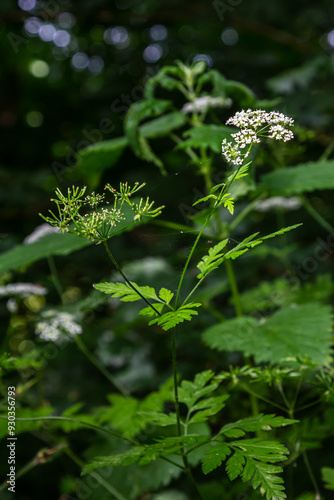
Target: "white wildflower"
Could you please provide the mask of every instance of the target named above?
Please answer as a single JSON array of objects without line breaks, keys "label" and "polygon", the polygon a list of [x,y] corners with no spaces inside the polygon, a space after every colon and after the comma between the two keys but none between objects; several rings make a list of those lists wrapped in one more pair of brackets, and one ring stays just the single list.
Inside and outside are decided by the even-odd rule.
[{"label": "white wildflower", "polygon": [[256,210],[261,212],[265,212],[272,209],[296,210],[300,208],[302,204],[298,197],[293,197],[287,198],[280,196],[276,196],[263,200],[259,201],[255,208]]},{"label": "white wildflower", "polygon": [[9,296],[18,296],[21,298],[25,298],[31,295],[47,295],[47,289],[39,285],[35,285],[30,283],[11,283],[0,287],[0,297]]},{"label": "white wildflower", "polygon": [[[227,120],[226,124],[238,127],[241,130],[231,135],[235,143],[227,143],[225,138],[222,144],[222,152],[226,160],[236,165],[242,165],[243,161],[248,155],[251,147],[253,143],[261,143],[260,137],[266,137],[277,140],[282,140],[285,142],[293,139],[293,132],[286,126],[293,126],[294,122],[292,118],[290,118],[279,112],[267,112],[263,110],[256,110],[246,109],[238,112]],[[247,153],[242,154],[241,150],[248,147]]]},{"label": "white wildflower", "polygon": [[56,233],[60,230],[56,227],[50,226],[49,224],[45,223],[43,223],[35,228],[33,232],[26,237],[23,242],[25,244],[30,244],[34,243],[45,236],[45,235],[53,233]]},{"label": "white wildflower", "polygon": [[77,335],[82,334],[82,326],[77,321],[77,316],[66,312],[60,312],[52,310],[43,314],[44,319],[36,324],[35,332],[41,339],[54,342],[60,344],[66,342]]},{"label": "white wildflower", "polygon": [[182,107],[181,112],[185,114],[196,111],[199,112],[206,112],[210,108],[223,107],[227,107],[231,106],[232,102],[230,98],[225,99],[221,97],[216,97],[205,96],[197,98],[192,102],[188,102]]}]

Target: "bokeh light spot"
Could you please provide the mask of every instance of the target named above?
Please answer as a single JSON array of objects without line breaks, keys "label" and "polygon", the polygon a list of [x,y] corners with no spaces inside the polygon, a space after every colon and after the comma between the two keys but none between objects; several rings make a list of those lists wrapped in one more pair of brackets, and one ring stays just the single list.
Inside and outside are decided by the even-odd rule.
[{"label": "bokeh light spot", "polygon": [[30,11],[33,10],[36,6],[36,0],[20,0],[18,1],[18,5],[22,10],[26,11]]},{"label": "bokeh light spot", "polygon": [[239,36],[236,30],[231,28],[227,28],[229,29],[226,29],[222,32],[221,39],[225,45],[229,45],[230,46],[234,45],[238,42]]},{"label": "bokeh light spot", "polygon": [[58,47],[65,47],[69,44],[71,40],[71,36],[70,35],[67,31],[63,30],[58,30],[55,34],[53,39],[53,43]]},{"label": "bokeh light spot", "polygon": [[56,28],[51,24],[43,24],[39,30],[39,37],[40,37],[42,41],[48,42],[52,41],[56,33]]},{"label": "bokeh light spot", "polygon": [[157,41],[164,40],[167,36],[168,32],[166,27],[164,25],[158,24],[151,27],[149,32],[152,40]]},{"label": "bokeh light spot", "polygon": [[29,126],[34,128],[39,127],[43,124],[43,115],[38,111],[32,111],[28,112],[25,118],[28,125]]},{"label": "bokeh light spot", "polygon": [[50,70],[49,66],[45,61],[41,60],[34,60],[29,66],[29,70],[32,75],[37,78],[44,78],[48,75]]},{"label": "bokeh light spot", "polygon": [[161,57],[163,53],[163,51],[162,47],[158,44],[151,44],[147,47],[146,47],[143,53],[143,57],[146,62],[150,63],[154,63],[158,61]]},{"label": "bokeh light spot", "polygon": [[83,70],[88,67],[89,63],[89,58],[86,53],[80,52],[78,52],[73,56],[71,61],[74,68],[78,70]]}]

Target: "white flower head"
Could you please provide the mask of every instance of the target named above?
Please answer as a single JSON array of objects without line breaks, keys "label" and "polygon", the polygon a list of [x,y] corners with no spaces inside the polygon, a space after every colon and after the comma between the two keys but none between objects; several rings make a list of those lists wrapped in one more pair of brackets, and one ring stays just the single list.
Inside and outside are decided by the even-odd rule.
[{"label": "white flower head", "polygon": [[79,318],[75,315],[67,312],[61,312],[53,310],[50,310],[43,314],[44,319],[40,321],[36,324],[35,332],[41,339],[54,342],[58,344],[62,344],[73,338],[77,335],[82,334],[82,327],[78,322]]},{"label": "white flower head", "polygon": [[[277,140],[282,140],[285,142],[293,139],[293,132],[287,127],[291,127],[294,123],[293,119],[279,112],[267,112],[263,110],[256,110],[246,109],[238,112],[227,120],[226,124],[234,126],[240,129],[238,132],[231,134],[235,144],[226,142],[226,139],[223,140],[222,147],[222,152],[226,160],[236,165],[241,165],[243,161],[248,155],[252,144],[261,142],[261,137],[266,137]],[[241,153],[241,150],[246,148],[248,147],[247,153]]]},{"label": "white flower head", "polygon": [[39,285],[28,283],[10,283],[0,287],[0,297],[9,296],[17,296],[21,298],[25,298],[31,295],[47,295],[47,289]]}]

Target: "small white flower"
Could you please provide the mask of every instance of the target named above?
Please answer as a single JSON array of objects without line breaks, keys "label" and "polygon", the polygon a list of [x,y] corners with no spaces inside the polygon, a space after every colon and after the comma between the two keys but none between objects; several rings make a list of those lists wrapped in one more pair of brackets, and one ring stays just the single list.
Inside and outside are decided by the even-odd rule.
[{"label": "small white flower", "polygon": [[54,310],[50,310],[43,314],[44,319],[36,324],[35,332],[41,339],[54,342],[60,344],[66,342],[77,335],[82,334],[82,326],[77,321],[77,316],[66,312],[59,312]]},{"label": "small white flower", "polygon": [[209,107],[210,108],[223,107],[227,107],[231,106],[232,102],[230,98],[225,99],[221,97],[216,97],[205,96],[197,98],[192,102],[189,102],[184,105],[181,110],[182,113],[186,114],[194,111],[203,112],[207,111]]},{"label": "small white flower", "polygon": [[30,283],[11,283],[0,287],[0,297],[7,296],[18,296],[21,298],[25,298],[31,295],[47,295],[47,289],[39,285],[35,285]]},{"label": "small white flower", "polygon": [[30,244],[34,243],[48,234],[56,233],[60,230],[56,227],[50,226],[49,224],[45,223],[43,223],[35,228],[33,232],[24,239],[23,243],[26,244]]},{"label": "small white flower", "polygon": [[[226,142],[226,139],[223,140],[222,147],[222,151],[227,161],[237,165],[242,165],[244,159],[248,156],[250,147],[254,143],[261,143],[260,137],[266,137],[277,140],[282,140],[285,142],[293,139],[293,133],[285,126],[293,126],[294,120],[286,116],[282,113],[276,112],[267,112],[263,110],[256,110],[247,109],[238,112],[227,120],[226,124],[238,127],[241,130],[231,135],[236,144]],[[240,152],[248,146],[249,148],[246,154]]]},{"label": "small white flower", "polygon": [[259,201],[255,208],[258,211],[265,212],[272,209],[296,210],[300,208],[302,204],[299,198],[295,197],[287,198],[280,196],[275,196],[264,200]]}]

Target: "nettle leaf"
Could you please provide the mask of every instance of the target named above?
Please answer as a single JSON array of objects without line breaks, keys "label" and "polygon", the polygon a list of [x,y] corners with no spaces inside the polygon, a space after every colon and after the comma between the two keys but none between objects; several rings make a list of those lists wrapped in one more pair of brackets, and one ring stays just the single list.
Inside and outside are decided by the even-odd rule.
[{"label": "nettle leaf", "polygon": [[260,430],[271,430],[272,427],[281,427],[292,424],[298,422],[297,420],[293,420],[271,414],[269,415],[259,414],[259,415],[252,417],[245,418],[232,423],[230,423],[221,428],[218,434],[223,434],[228,437],[232,438],[239,437],[243,436],[246,432],[254,432]]},{"label": "nettle leaf", "polygon": [[[94,288],[102,292],[107,294],[111,294],[115,298],[120,298],[121,301],[127,302],[131,302],[141,300],[141,296],[126,283],[118,283],[106,282],[104,283],[93,284]],[[139,290],[142,295],[147,299],[154,299],[159,301],[155,291],[152,287],[146,286],[139,286],[135,283],[131,282],[135,288]]]},{"label": "nettle leaf", "polygon": [[272,194],[277,194],[289,196],[306,192],[311,192],[315,190],[328,189],[334,188],[334,160],[324,160],[316,162],[311,162],[277,170],[262,176],[261,181],[265,189],[266,189]]},{"label": "nettle leaf", "polygon": [[255,437],[254,439],[235,441],[228,444],[236,450],[232,457],[228,459],[226,466],[226,470],[231,481],[240,476],[243,482],[250,481],[254,489],[260,488],[261,496],[265,495],[267,500],[283,500],[287,497],[284,492],[283,479],[275,475],[282,472],[282,468],[271,463],[286,460],[288,450],[280,443],[268,441],[262,441]]},{"label": "nettle leaf", "polygon": [[263,241],[285,233],[301,225],[299,224],[280,229],[281,230],[254,240],[259,233],[255,233],[247,237],[234,248],[226,252],[221,252],[226,246],[228,242],[228,238],[209,249],[208,255],[204,256],[197,266],[201,272],[196,278],[201,279],[205,277],[215,269],[219,267],[224,260],[229,259],[235,259],[250,249],[262,243]]},{"label": "nettle leaf", "polygon": [[175,311],[168,312],[157,318],[149,322],[149,325],[156,324],[162,327],[162,329],[166,331],[172,328],[178,324],[186,320],[191,321],[193,315],[198,315],[197,311],[192,308],[199,307],[203,304],[199,303],[189,303],[181,306]]},{"label": "nettle leaf", "polygon": [[204,457],[202,460],[202,470],[204,474],[208,474],[213,470],[219,467],[231,453],[231,449],[229,447],[226,443],[222,443],[215,446],[210,450],[205,452]]},{"label": "nettle leaf", "polygon": [[332,312],[329,306],[318,303],[308,303],[301,305],[292,305],[284,307],[268,318],[262,318],[261,324],[257,322],[255,318],[249,317],[236,318],[213,326],[203,332],[202,337],[205,344],[220,351],[241,351],[249,356],[253,355],[257,363],[268,362],[277,363],[306,358],[315,363],[323,366],[330,365],[331,359],[333,342],[331,338],[332,320]]},{"label": "nettle leaf", "polygon": [[237,130],[233,127],[213,125],[206,125],[204,124],[190,129],[184,132],[182,136],[186,139],[183,142],[177,145],[176,149],[181,149],[207,147],[216,153],[221,153],[222,147],[222,140],[225,138],[230,141],[231,134]]}]

